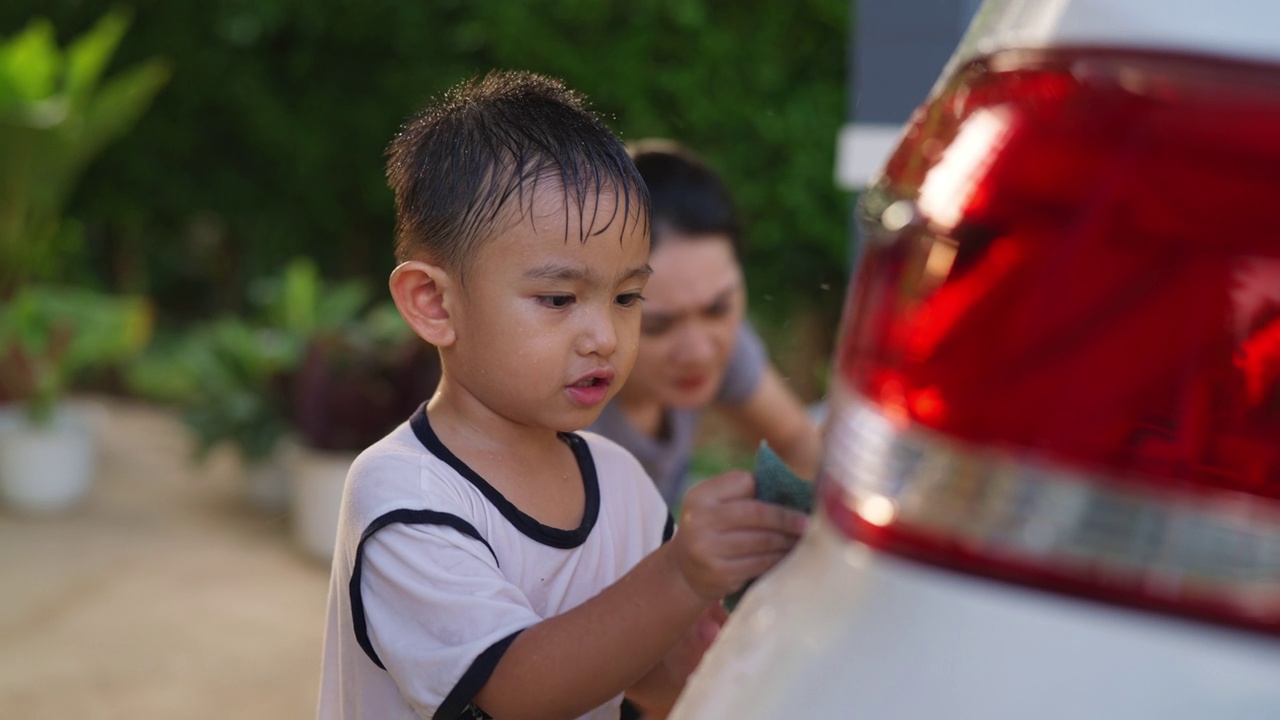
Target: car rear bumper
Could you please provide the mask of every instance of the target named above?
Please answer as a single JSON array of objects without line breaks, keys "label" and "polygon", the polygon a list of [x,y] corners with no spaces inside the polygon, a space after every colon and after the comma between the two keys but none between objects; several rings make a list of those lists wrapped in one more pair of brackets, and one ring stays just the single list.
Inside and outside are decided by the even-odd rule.
[{"label": "car rear bumper", "polygon": [[1066,597],[969,576],[890,556],[842,538],[824,518],[816,517],[807,536],[790,558],[750,590],[692,679],[671,718],[707,720],[796,717],[798,710],[811,717],[973,720],[999,718],[1157,717],[1168,720],[1214,717],[1280,717],[1280,639]]}]

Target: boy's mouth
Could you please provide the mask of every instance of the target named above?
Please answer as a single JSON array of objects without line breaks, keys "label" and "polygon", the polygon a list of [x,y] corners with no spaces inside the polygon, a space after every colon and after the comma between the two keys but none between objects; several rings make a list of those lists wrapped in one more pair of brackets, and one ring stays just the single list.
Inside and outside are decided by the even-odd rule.
[{"label": "boy's mouth", "polygon": [[593,371],[582,376],[577,380],[569,385],[570,387],[587,388],[602,386],[606,387],[610,385],[614,376],[614,372],[610,369],[605,368]]},{"label": "boy's mouth", "polygon": [[604,401],[607,396],[609,387],[613,381],[614,373],[611,369],[605,368],[585,374],[567,386],[568,394],[578,403],[585,406],[594,406]]}]

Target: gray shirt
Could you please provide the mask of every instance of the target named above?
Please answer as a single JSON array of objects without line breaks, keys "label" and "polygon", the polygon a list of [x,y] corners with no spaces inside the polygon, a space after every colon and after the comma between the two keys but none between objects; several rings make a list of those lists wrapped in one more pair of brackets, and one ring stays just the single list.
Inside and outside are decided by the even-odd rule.
[{"label": "gray shirt", "polygon": [[[651,437],[639,431],[628,420],[617,400],[606,406],[590,430],[614,441],[632,453],[651,477],[668,506],[674,507],[684,490],[692,457],[698,422],[702,409],[664,409],[663,427],[668,431],[664,437]],[[745,320],[741,327],[721,385],[715,398],[716,402],[735,405],[745,402],[757,388],[767,363],[767,356],[763,341]]]}]

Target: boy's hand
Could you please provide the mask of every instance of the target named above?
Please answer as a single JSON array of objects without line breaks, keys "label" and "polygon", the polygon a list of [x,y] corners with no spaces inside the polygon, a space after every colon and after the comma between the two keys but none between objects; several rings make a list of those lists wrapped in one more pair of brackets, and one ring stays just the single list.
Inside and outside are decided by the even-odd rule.
[{"label": "boy's hand", "polygon": [[695,670],[703,655],[718,635],[720,628],[728,618],[728,613],[719,603],[711,604],[681,641],[667,655],[664,660],[669,673],[683,684],[684,680]]},{"label": "boy's hand", "polygon": [[665,656],[660,666],[666,692],[646,697],[634,697],[629,690],[629,697],[641,711],[645,720],[658,720],[667,716],[690,675],[696,668],[705,652],[717,636],[721,627],[729,615],[719,603],[709,604],[703,613],[683,637]]},{"label": "boy's hand", "polygon": [[702,481],[686,495],[677,532],[670,542],[679,571],[690,588],[703,600],[716,601],[772,568],[793,547],[808,519],[803,513],[754,499],[753,475],[744,471],[734,471]]}]

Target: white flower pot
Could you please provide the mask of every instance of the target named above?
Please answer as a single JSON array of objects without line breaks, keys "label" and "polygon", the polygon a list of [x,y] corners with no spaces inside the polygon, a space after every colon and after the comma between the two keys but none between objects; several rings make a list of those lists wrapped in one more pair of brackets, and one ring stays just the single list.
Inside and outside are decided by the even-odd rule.
[{"label": "white flower pot", "polygon": [[290,477],[292,522],[295,539],[307,554],[324,563],[331,563],[336,539],[340,507],[347,473],[357,454],[353,452],[333,452],[298,446],[292,453]]},{"label": "white flower pot", "polygon": [[0,419],[0,497],[11,510],[28,515],[51,515],[66,511],[80,504],[88,495],[95,470],[96,442],[91,414],[63,405],[57,411],[51,424],[43,427],[32,426],[18,407],[6,407]]},{"label": "white flower pot", "polygon": [[256,460],[243,460],[241,468],[246,499],[251,507],[260,512],[275,514],[286,512],[289,506],[290,491],[288,478],[289,471],[279,452],[270,456]]}]

